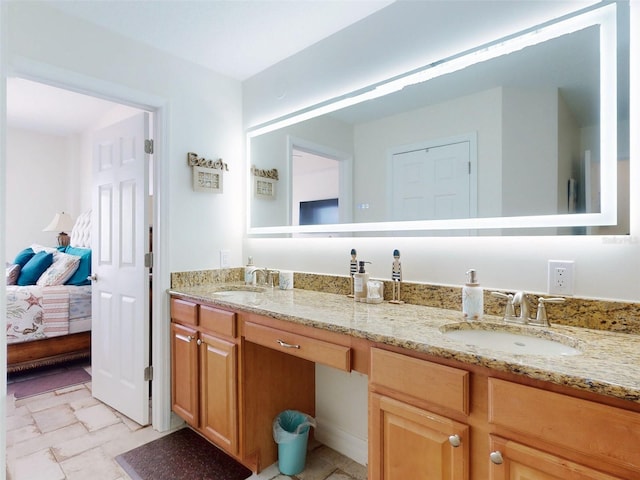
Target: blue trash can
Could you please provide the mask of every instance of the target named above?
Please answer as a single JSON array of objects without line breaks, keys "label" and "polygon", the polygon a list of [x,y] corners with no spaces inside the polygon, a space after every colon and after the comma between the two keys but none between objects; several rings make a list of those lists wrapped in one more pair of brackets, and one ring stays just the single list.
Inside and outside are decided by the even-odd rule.
[{"label": "blue trash can", "polygon": [[278,445],[278,467],[281,473],[288,475],[294,475],[303,471],[305,466],[309,429],[311,427],[316,427],[316,422],[314,418],[303,413],[293,410],[285,410],[279,414],[274,420],[273,425],[273,436],[275,441]]}]

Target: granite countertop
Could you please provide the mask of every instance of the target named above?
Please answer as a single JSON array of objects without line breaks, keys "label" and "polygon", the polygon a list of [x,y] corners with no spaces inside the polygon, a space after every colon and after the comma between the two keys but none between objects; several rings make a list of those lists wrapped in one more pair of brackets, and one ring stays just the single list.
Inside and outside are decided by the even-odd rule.
[{"label": "granite countertop", "polygon": [[[591,392],[640,403],[640,335],[591,330],[585,328],[555,325],[548,329],[532,326],[523,328],[533,335],[560,339],[581,351],[578,355],[550,356],[508,353],[490,348],[473,347],[447,337],[441,333],[443,329],[459,327],[464,320],[460,311],[407,304],[396,305],[386,302],[379,304],[357,303],[347,296],[299,289],[290,290],[268,289],[263,292],[246,291],[243,286],[235,284],[212,284],[171,289],[168,293],[185,296],[195,301],[201,301],[331,331],[420,352],[473,365],[477,365]],[[472,322],[461,327],[488,329],[502,328],[503,323],[500,317],[486,315],[481,322]]]}]

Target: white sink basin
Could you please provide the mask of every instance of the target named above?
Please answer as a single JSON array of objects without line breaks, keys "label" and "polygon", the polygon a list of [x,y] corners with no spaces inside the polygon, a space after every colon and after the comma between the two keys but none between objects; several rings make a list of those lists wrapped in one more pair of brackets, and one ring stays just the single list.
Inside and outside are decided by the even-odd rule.
[{"label": "white sink basin", "polygon": [[[577,355],[582,352],[576,348],[577,342],[570,337],[558,334],[553,335],[547,330],[539,330],[540,336],[536,336],[534,331],[529,332],[512,330],[507,326],[485,325],[481,324],[462,323],[441,327],[442,334],[446,337],[469,346],[505,352],[514,354],[546,356],[568,356]],[[540,338],[543,336],[551,336],[551,338]]]},{"label": "white sink basin", "polygon": [[212,293],[220,296],[227,296],[240,294],[249,292],[252,293],[262,293],[266,292],[266,288],[262,287],[247,285],[226,285],[221,287],[217,290]]},{"label": "white sink basin", "polygon": [[229,301],[236,302],[252,306],[258,306],[266,304],[268,299],[262,294],[266,292],[266,288],[247,285],[246,286],[240,285],[226,285],[228,286],[223,286],[218,290],[213,292],[213,294],[219,297],[227,297]]}]

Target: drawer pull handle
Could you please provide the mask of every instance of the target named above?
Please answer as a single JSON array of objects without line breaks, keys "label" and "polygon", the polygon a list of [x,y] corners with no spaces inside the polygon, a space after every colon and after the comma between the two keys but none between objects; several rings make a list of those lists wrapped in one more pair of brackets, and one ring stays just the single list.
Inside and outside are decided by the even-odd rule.
[{"label": "drawer pull handle", "polygon": [[278,339],[277,342],[281,347],[285,348],[289,348],[300,349],[300,345],[292,344],[287,343],[280,339]]},{"label": "drawer pull handle", "polygon": [[495,451],[490,453],[490,458],[491,462],[497,465],[499,465],[503,463],[503,459],[502,455],[500,451]]},{"label": "drawer pull handle", "polygon": [[461,440],[459,435],[455,434],[449,436],[449,440],[450,444],[454,447],[459,447],[461,444]]}]

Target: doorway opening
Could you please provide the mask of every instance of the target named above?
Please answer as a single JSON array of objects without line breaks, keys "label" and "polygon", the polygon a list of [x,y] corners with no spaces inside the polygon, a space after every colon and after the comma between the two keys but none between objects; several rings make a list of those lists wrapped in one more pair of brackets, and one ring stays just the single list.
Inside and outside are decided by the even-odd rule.
[{"label": "doorway opening", "polygon": [[[18,77],[7,78],[7,146],[5,154],[8,174],[6,213],[6,259],[13,259],[22,246],[34,244],[51,245],[51,234],[40,232],[42,221],[36,216],[39,211],[49,218],[51,209],[70,211],[75,218],[90,209],[93,213],[101,209],[96,200],[99,196],[94,195],[94,177],[92,171],[93,146],[91,138],[93,133],[146,110],[152,120],[144,135],[151,139],[155,130],[154,111],[85,94]],[[142,232],[136,241],[140,243],[140,250],[151,253],[152,244],[152,228],[157,206],[153,193],[154,168],[152,155],[147,155],[144,183],[149,195],[143,202],[148,212],[143,225],[136,225]],[[134,340],[147,346],[147,365],[152,365],[151,333],[152,317],[152,270],[145,273],[147,312],[144,319],[148,326],[149,337]],[[92,257],[101,259],[100,251],[96,251],[97,239],[92,237]],[[150,394],[150,383],[145,386],[148,406]],[[24,208],[36,209],[26,216]],[[46,188],[37,188],[40,181]],[[44,151],[38,155],[40,146]],[[156,237],[155,246],[159,245]]]},{"label": "doorway opening", "polygon": [[348,223],[352,221],[351,198],[352,156],[329,147],[311,142],[298,138],[289,137],[289,157],[290,187],[289,210],[290,224],[295,226],[302,225],[310,225]]}]

